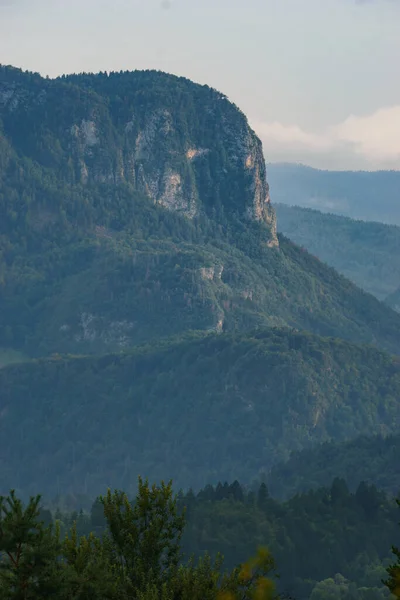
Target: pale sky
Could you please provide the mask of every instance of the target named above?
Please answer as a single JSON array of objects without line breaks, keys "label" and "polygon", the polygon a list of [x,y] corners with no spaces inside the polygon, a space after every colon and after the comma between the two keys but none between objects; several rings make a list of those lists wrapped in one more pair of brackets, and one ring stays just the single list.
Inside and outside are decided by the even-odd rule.
[{"label": "pale sky", "polygon": [[159,69],[205,83],[222,91],[246,113],[251,124],[262,139],[267,162],[294,161],[321,168],[358,169],[400,168],[400,0],[0,0],[0,62],[54,76],[69,72],[147,69]]}]

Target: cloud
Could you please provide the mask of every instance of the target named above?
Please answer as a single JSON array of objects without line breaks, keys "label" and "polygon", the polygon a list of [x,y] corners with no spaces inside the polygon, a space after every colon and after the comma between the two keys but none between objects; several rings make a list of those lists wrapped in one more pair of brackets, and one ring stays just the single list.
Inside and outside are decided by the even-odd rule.
[{"label": "cloud", "polygon": [[273,141],[280,145],[287,146],[293,149],[298,148],[300,149],[304,147],[315,150],[329,150],[331,146],[331,140],[323,135],[312,133],[305,131],[296,125],[284,125],[279,122],[271,123],[258,123],[253,125],[259,135],[264,139]]},{"label": "cloud", "polygon": [[381,109],[369,116],[363,117],[351,116],[342,123],[335,127],[331,128],[331,138],[340,141],[344,141],[353,144],[356,152],[372,160],[381,161],[389,161],[398,160],[400,169],[400,105]]},{"label": "cloud", "polygon": [[305,162],[326,168],[337,168],[400,169],[400,105],[378,109],[375,113],[365,116],[351,115],[341,123],[327,127],[324,131],[314,132],[306,131],[296,125],[288,125],[277,122],[268,123],[264,122],[255,122],[251,124],[262,140],[265,152],[268,160],[285,160]]}]

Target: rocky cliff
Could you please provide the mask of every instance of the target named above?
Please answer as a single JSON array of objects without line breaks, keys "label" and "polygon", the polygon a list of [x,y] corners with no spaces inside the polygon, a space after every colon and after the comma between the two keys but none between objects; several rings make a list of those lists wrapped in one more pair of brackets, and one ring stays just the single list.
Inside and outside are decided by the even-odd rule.
[{"label": "rocky cliff", "polygon": [[57,168],[69,182],[84,184],[126,182],[158,204],[192,218],[203,212],[212,217],[222,211],[226,217],[233,213],[240,217],[265,222],[270,230],[269,246],[278,246],[275,214],[271,206],[261,142],[250,127],[244,114],[222,94],[206,86],[197,85],[187,80],[157,72],[142,72],[71,76],[55,80],[42,79],[39,75],[26,74],[3,66],[0,70],[0,111],[5,133],[15,149],[46,167]]},{"label": "rocky cliff", "polygon": [[34,357],[51,353],[103,353],[193,330],[221,332],[288,326],[361,342],[369,342],[400,353],[400,316],[283,238],[278,243],[274,211],[271,206],[261,145],[242,112],[218,91],[160,72],[142,72],[68,76],[53,80],[7,67],[0,67],[0,355],[14,357],[16,351]]}]

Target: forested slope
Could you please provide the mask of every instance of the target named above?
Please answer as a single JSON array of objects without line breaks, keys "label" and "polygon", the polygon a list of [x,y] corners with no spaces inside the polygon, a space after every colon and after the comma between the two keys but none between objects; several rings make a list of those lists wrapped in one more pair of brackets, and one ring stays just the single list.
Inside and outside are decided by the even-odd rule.
[{"label": "forested slope", "polygon": [[400,473],[399,468],[400,446],[400,435],[397,428],[397,434],[386,436],[362,436],[346,442],[326,442],[316,447],[294,452],[288,460],[275,466],[268,475],[267,480],[271,494],[275,497],[289,497],[294,494],[327,485],[336,477],[343,478],[353,491],[362,480],[375,485],[393,496],[398,496],[400,492]]},{"label": "forested slope", "polygon": [[104,353],[190,330],[241,331],[260,326],[290,326],[360,342],[371,343],[393,352],[400,352],[400,316],[283,238],[278,242],[260,141],[250,128],[243,113],[216,90],[156,71],[74,76],[53,80],[2,66],[0,76],[0,340],[3,363],[18,352],[28,356],[48,355],[53,352]]},{"label": "forested slope", "polygon": [[376,222],[358,221],[341,216],[323,213],[316,210],[281,204],[275,204],[278,230],[291,240],[335,269],[363,289],[383,300],[399,286],[400,280],[400,227]]},{"label": "forested slope", "polygon": [[99,357],[56,357],[8,366],[0,370],[1,405],[0,444],[2,488],[14,487],[26,491],[39,490],[54,494],[60,489],[94,493],[103,485],[130,487],[140,473],[147,473],[153,480],[172,477],[177,486],[198,486],[224,479],[238,478],[247,481],[289,456],[290,451],[323,441],[351,439],[361,434],[388,433],[398,430],[400,414],[400,373],[398,360],[375,349],[290,331],[266,330],[251,334],[191,336],[175,342],[167,341],[130,352]]}]

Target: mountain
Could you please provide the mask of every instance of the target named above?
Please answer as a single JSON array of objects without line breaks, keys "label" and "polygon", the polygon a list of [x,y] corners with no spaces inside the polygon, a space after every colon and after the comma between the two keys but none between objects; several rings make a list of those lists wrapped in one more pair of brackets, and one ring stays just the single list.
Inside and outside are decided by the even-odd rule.
[{"label": "mountain", "polygon": [[316,210],[281,204],[275,204],[278,230],[294,242],[334,268],[360,287],[383,301],[398,288],[400,280],[400,227],[374,222],[359,221],[336,215],[324,213]]},{"label": "mountain", "polygon": [[400,225],[400,171],[380,171],[376,172],[354,171],[324,171],[301,165],[289,163],[268,164],[269,181],[274,202],[311,208],[356,219],[381,222],[389,224]]},{"label": "mountain", "polygon": [[268,326],[289,326],[376,345],[393,352],[400,352],[400,316],[282,237],[276,234],[275,213],[271,205],[261,144],[241,111],[219,92],[181,78],[154,71],[65,76],[54,80],[8,67],[0,67],[0,332],[2,364],[22,356],[38,356],[53,353],[105,353],[191,330],[235,331]]},{"label": "mountain", "polygon": [[48,497],[75,491],[93,495],[110,486],[131,489],[140,473],[153,481],[172,478],[176,487],[199,486],[223,480],[251,481],[260,471],[267,472],[275,464],[289,458],[290,452],[329,440],[344,441],[361,435],[388,434],[398,431],[400,422],[400,360],[375,349],[333,339],[324,339],[305,333],[270,329],[249,334],[188,334],[185,339],[160,342],[122,353],[98,357],[53,356],[0,368],[1,409],[0,430],[0,451],[1,493],[13,486],[27,493],[42,492]]},{"label": "mountain", "polygon": [[272,496],[280,498],[288,498],[296,494],[320,487],[328,486],[335,477],[343,478],[353,490],[363,481],[374,485],[393,496],[398,497],[400,492],[400,475],[398,467],[398,458],[400,454],[400,433],[387,436],[363,436],[344,442],[329,441],[311,448],[293,452],[288,460],[273,467],[267,478],[268,488]]},{"label": "mountain", "polygon": [[[196,85],[187,80],[158,72],[144,72],[70,76],[54,80],[44,79],[37,75],[3,67],[1,71],[0,90],[4,136],[18,155],[33,160],[70,186],[81,184],[88,186],[100,183],[130,183],[133,190],[144,194],[156,203],[191,218],[201,212],[213,216],[225,210],[253,220],[268,222],[273,220],[274,214],[270,207],[261,142],[250,128],[244,114],[222,94],[206,86]],[[276,245],[273,226],[271,229],[271,245]]]}]

